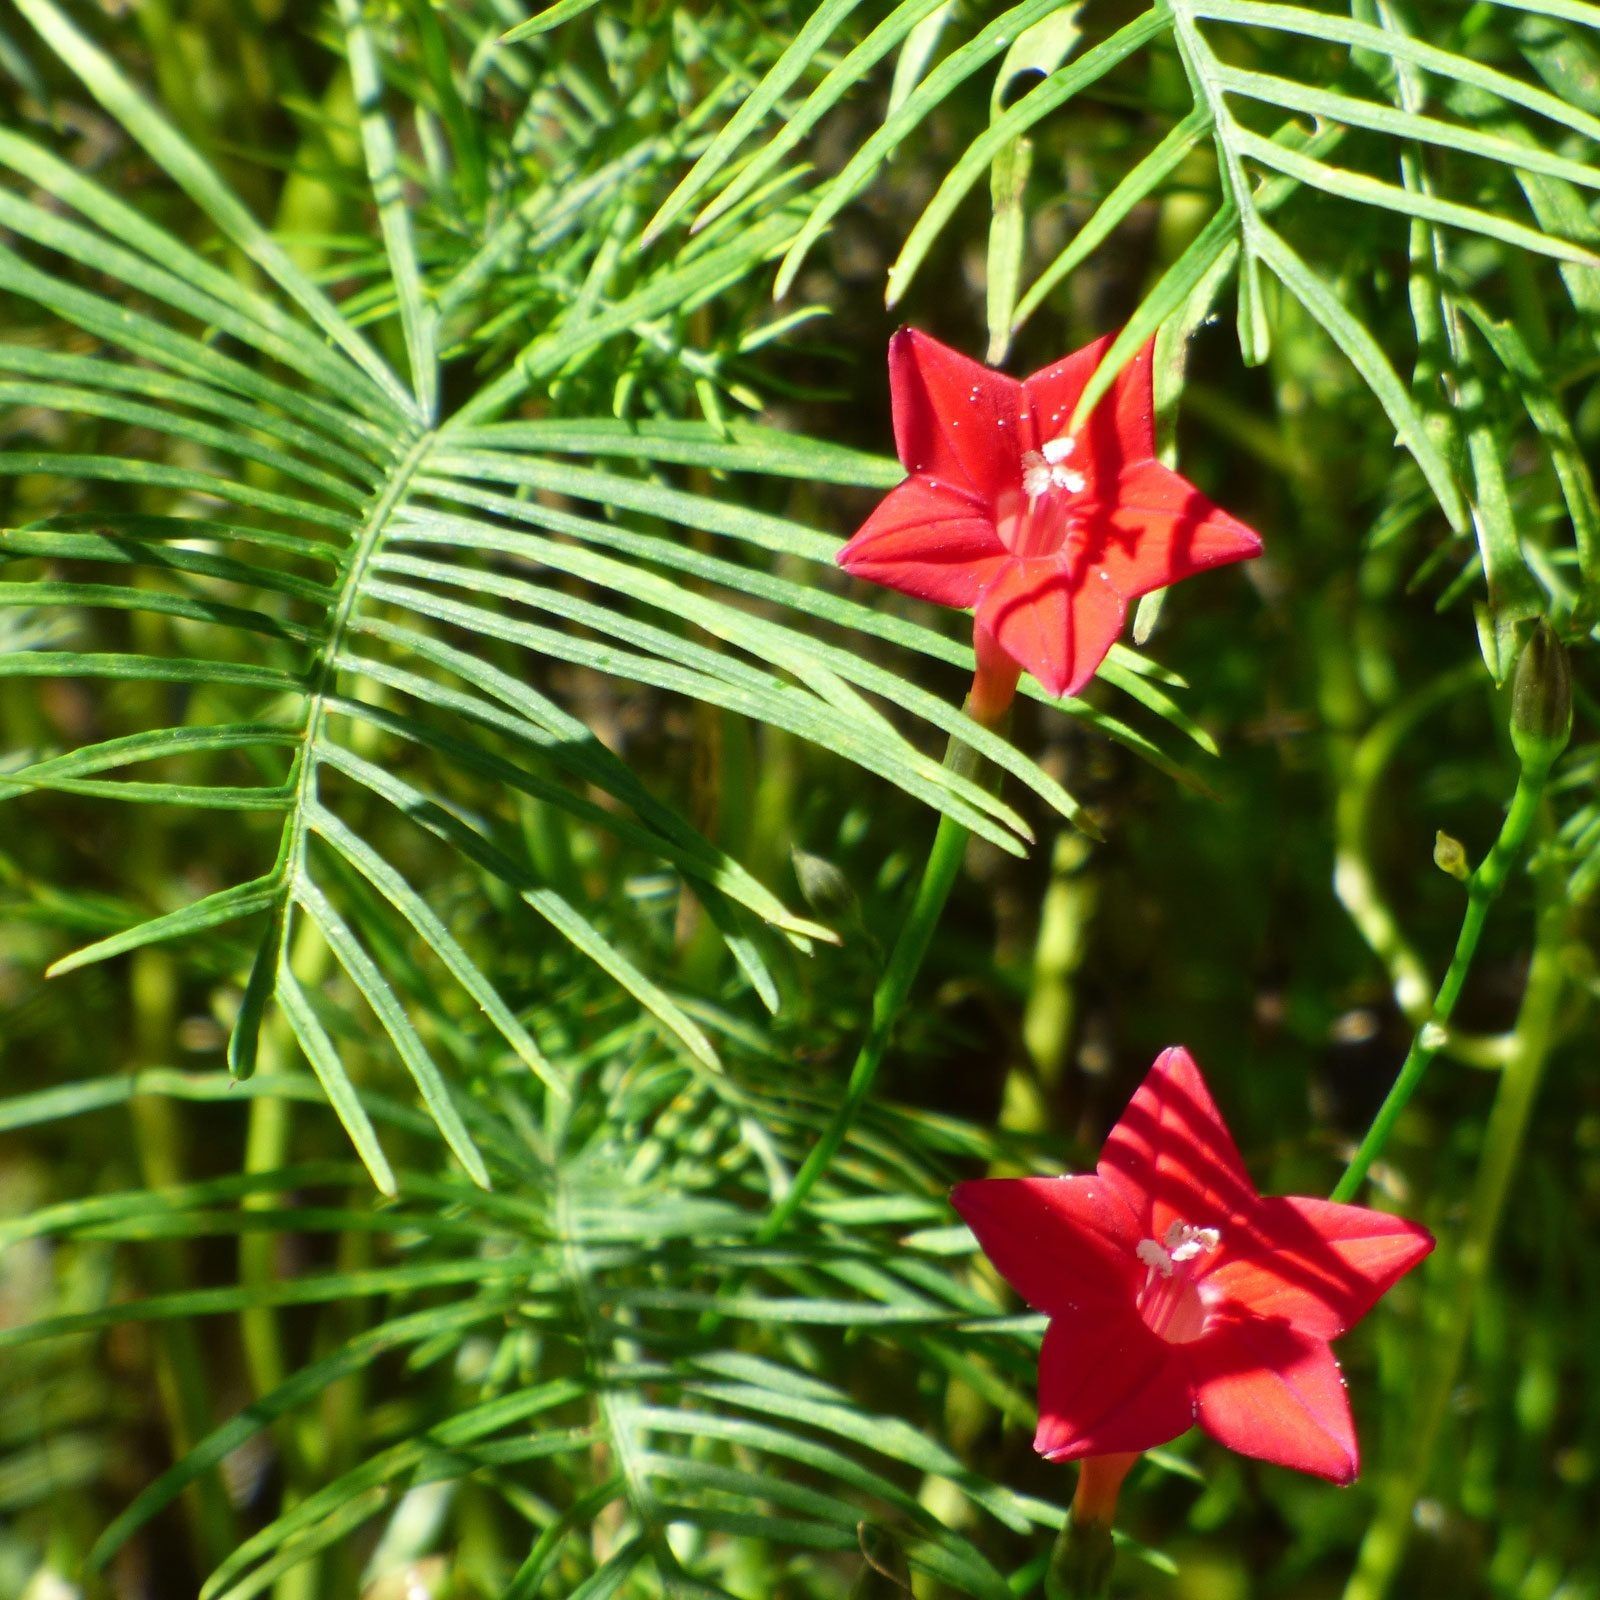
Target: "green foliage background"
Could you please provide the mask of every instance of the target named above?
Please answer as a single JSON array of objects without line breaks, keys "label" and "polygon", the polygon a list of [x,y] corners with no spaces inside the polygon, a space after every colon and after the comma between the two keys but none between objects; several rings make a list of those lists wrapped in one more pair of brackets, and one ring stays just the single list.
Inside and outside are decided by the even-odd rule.
[{"label": "green foliage background", "polygon": [[[1504,684],[1533,619],[1548,616],[1575,652],[1576,732],[1489,927],[1445,1053],[1374,1170],[1371,1200],[1428,1220],[1442,1249],[1341,1347],[1366,1455],[1362,1482],[1343,1493],[1184,1439],[1141,1466],[1124,1499],[1126,1593],[1184,1597],[1599,1594],[1600,1393],[1592,1379],[1600,1189],[1590,902],[1600,869],[1589,636],[1598,613],[1600,9],[1581,0],[1122,3],[721,5],[431,0],[7,0],[0,12],[0,794],[0,1596],[948,1596],[1037,1594],[1073,1475],[1031,1456],[1036,1319],[1007,1303],[943,1198],[957,1176],[1083,1165],[1160,1046],[1195,1049],[1263,1189],[1326,1192],[1425,1021],[1464,911],[1461,885],[1431,864],[1436,829],[1484,855],[1516,781]],[[899,318],[1019,372],[1121,326],[1102,378],[1154,331],[1164,440],[1185,473],[1265,534],[1267,557],[1150,602],[1080,703],[1024,698],[1004,740],[956,711],[972,665],[962,620],[849,585],[831,553],[894,481],[882,350]],[[938,812],[972,829],[968,861],[874,1099],[806,1206],[775,1238],[761,1226],[833,1110]],[[951,734],[988,759],[983,783],[938,760]]]}]

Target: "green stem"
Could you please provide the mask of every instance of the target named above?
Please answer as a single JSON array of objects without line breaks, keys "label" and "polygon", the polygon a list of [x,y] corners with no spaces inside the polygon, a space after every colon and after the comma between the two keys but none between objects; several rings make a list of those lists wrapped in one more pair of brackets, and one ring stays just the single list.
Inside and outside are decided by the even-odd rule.
[{"label": "green stem", "polygon": [[1082,1520],[1074,1513],[1069,1513],[1051,1556],[1045,1583],[1046,1600],[1099,1600],[1110,1593],[1110,1583],[1115,1564],[1114,1533],[1109,1523]]},{"label": "green stem", "polygon": [[[966,826],[942,815],[916,894],[873,996],[869,1026],[850,1073],[844,1100],[804,1161],[789,1190],[773,1208],[757,1237],[764,1243],[778,1236],[797,1212],[838,1151],[875,1082],[895,1026],[917,976],[962,863],[969,835]],[[946,764],[963,774],[976,766],[976,758],[968,747],[952,740]]]},{"label": "green stem", "polygon": [[1429,1019],[1417,1030],[1400,1072],[1331,1197],[1337,1201],[1348,1201],[1358,1190],[1374,1161],[1381,1155],[1399,1119],[1435,1057],[1448,1040],[1448,1025],[1469,973],[1490,908],[1502,890],[1524,846],[1538,810],[1550,767],[1524,766],[1500,833],[1487,856],[1468,881],[1468,903],[1452,959],[1435,998]]},{"label": "green stem", "polygon": [[1565,900],[1559,880],[1547,872],[1542,888],[1539,926],[1526,987],[1513,1037],[1515,1047],[1497,1087],[1454,1272],[1437,1280],[1426,1390],[1405,1468],[1388,1487],[1365,1539],[1344,1600],[1383,1600],[1403,1557],[1416,1505],[1437,1458],[1437,1444],[1463,1364],[1472,1325],[1472,1307],[1491,1260],[1493,1247],[1547,1059],[1554,1043],[1564,979]]},{"label": "green stem", "polygon": [[1122,1483],[1140,1457],[1136,1451],[1089,1457],[1082,1461],[1073,1502],[1052,1550],[1045,1576],[1045,1600],[1101,1600],[1109,1594],[1115,1562],[1114,1518]]}]

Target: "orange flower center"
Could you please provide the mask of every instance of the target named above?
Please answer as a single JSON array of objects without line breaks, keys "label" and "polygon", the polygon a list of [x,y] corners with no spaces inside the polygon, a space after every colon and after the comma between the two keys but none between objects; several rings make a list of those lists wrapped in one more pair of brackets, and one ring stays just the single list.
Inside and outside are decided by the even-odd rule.
[{"label": "orange flower center", "polygon": [[1174,1220],[1160,1241],[1148,1238],[1139,1241],[1135,1254],[1148,1271],[1135,1303],[1141,1317],[1151,1330],[1170,1343],[1191,1343],[1205,1332],[1207,1307],[1197,1282],[1201,1261],[1220,1244],[1219,1230]]}]

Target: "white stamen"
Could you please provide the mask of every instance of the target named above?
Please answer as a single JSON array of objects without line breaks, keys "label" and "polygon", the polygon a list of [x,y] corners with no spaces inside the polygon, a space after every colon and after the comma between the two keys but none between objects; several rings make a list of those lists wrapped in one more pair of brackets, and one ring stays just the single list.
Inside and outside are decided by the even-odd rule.
[{"label": "white stamen", "polygon": [[1041,451],[1027,451],[1022,458],[1024,491],[1030,499],[1037,499],[1057,488],[1073,493],[1081,493],[1087,484],[1084,475],[1061,464],[1075,446],[1075,441],[1069,437],[1049,442]]},{"label": "white stamen", "polygon": [[1164,1278],[1170,1278],[1174,1270],[1173,1258],[1163,1246],[1152,1239],[1147,1238],[1140,1241],[1136,1247],[1136,1255],[1141,1262]]},{"label": "white stamen", "polygon": [[1217,1247],[1220,1240],[1219,1230],[1212,1228],[1197,1228],[1185,1223],[1174,1221],[1165,1233],[1163,1243],[1173,1262],[1188,1261]]}]

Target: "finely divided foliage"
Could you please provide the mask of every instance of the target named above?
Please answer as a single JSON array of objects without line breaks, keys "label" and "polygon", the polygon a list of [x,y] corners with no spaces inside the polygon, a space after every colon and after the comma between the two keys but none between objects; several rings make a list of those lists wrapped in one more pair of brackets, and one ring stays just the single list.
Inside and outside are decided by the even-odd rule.
[{"label": "finely divided foliage", "polygon": [[[526,250],[527,201],[498,225],[515,229],[425,286],[372,38],[356,5],[340,8],[370,182],[387,254],[382,309],[401,323],[407,377],[395,375],[367,333],[376,288],[357,312],[328,298],[65,13],[43,0],[24,9],[43,37],[255,270],[236,275],[195,253],[33,142],[6,132],[0,158],[22,182],[1,196],[0,283],[93,337],[96,355],[8,345],[0,400],[119,421],[167,436],[188,464],[69,455],[5,457],[5,470],[173,492],[174,510],[57,515],[7,533],[6,556],[48,560],[72,578],[6,586],[10,604],[151,612],[198,625],[183,656],[46,650],[8,655],[6,672],[187,684],[200,706],[189,725],[150,729],[24,762],[5,776],[11,796],[47,787],[108,798],[271,813],[283,819],[266,871],[73,952],[57,971],[252,917],[265,925],[229,1050],[237,1074],[250,1073],[264,1005],[275,994],[381,1189],[393,1178],[308,995],[305,973],[330,957],[382,1026],[455,1154],[480,1183],[487,1173],[445,1077],[392,994],[392,978],[327,886],[330,864],[359,876],[555,1095],[566,1091],[484,971],[396,865],[339,819],[337,788],[365,789],[468,860],[609,973],[708,1071],[718,1056],[702,1027],[456,789],[464,779],[561,807],[682,873],[758,992],[775,1004],[769,940],[827,938],[647,792],[590,730],[535,686],[544,673],[496,666],[486,641],[513,646],[512,661],[569,662],[749,716],[825,745],[1015,850],[1027,835],[1017,811],[917,749],[853,691],[903,697],[907,710],[991,754],[1067,813],[1073,802],[1048,776],[932,695],[912,690],[849,644],[850,631],[887,632],[896,644],[960,662],[964,653],[932,632],[744,566],[740,547],[825,564],[836,546],[828,535],[645,475],[576,464],[571,456],[795,474],[843,484],[884,482],[878,461],[760,428],[587,419],[496,421],[544,379],[646,321],[645,298],[672,309],[749,257],[747,239],[687,252],[611,311],[569,315],[522,346],[453,415],[440,414],[441,347],[473,337],[442,313],[490,251]],[[265,782],[195,784],[99,775],[204,751],[258,752]],[[68,286],[30,259],[24,244],[90,269],[122,295]],[[432,768],[393,760],[401,743],[435,758]],[[841,643],[812,634],[814,619],[842,629]]]},{"label": "finely divided foliage", "polygon": [[[1395,429],[1394,528],[1442,511],[1455,594],[1478,593],[1484,660],[1503,678],[1515,622],[1553,608],[1589,620],[1600,600],[1600,502],[1558,396],[1600,331],[1600,228],[1591,215],[1600,114],[1585,76],[1600,8],[1577,0],[1316,9],[1268,0],[1164,0],[1108,30],[1091,7],[1036,0],[975,16],[934,0],[832,0],[745,31],[744,8],[552,6],[530,19],[513,1],[329,5],[324,32],[348,87],[325,107],[327,151],[367,230],[356,238],[265,224],[222,175],[224,153],[128,74],[85,7],[20,0],[0,36],[0,76],[45,108],[57,77],[75,79],[162,192],[156,206],[97,179],[47,120],[0,113],[0,405],[36,419],[40,445],[0,453],[30,512],[0,533],[0,679],[86,682],[108,708],[81,743],[11,751],[0,791],[20,811],[47,794],[174,809],[227,839],[240,874],[182,903],[98,906],[58,974],[161,945],[205,951],[234,983],[225,1075],[151,1069],[0,1104],[0,1132],[143,1100],[221,1102],[331,1108],[361,1163],[257,1160],[239,1177],[100,1196],[35,1213],[0,1236],[114,1242],[304,1231],[379,1235],[383,1264],[72,1309],[0,1340],[20,1347],[110,1326],[323,1303],[381,1308],[213,1430],[102,1535],[98,1559],[270,1427],[322,1475],[317,1487],[218,1560],[208,1597],[260,1594],[379,1517],[402,1545],[405,1514],[470,1478],[497,1496],[522,1541],[505,1595],[749,1595],[739,1541],[850,1556],[826,1572],[915,1568],[957,1593],[999,1600],[1038,1580],[1033,1557],[1061,1509],[996,1486],[840,1374],[902,1359],[1027,1421],[1025,1332],[950,1263],[970,1247],[942,1200],[950,1163],[999,1158],[1000,1147],[939,1119],[878,1110],[856,1132],[788,1236],[755,1237],[830,1113],[830,1085],[800,1082],[761,1017],[779,1011],[796,958],[835,938],[641,780],[608,739],[632,689],[808,743],[1020,856],[1033,841],[1025,810],[1087,820],[1059,777],[953,707],[973,655],[927,613],[871,605],[829,573],[848,518],[789,516],[795,486],[853,513],[900,478],[894,463],[747,416],[784,397],[758,353],[809,337],[805,263],[964,85],[991,85],[987,125],[953,152],[886,274],[890,303],[911,295],[988,180],[987,321],[993,360],[1151,195],[1198,192],[1201,216],[1114,340],[1077,420],[1153,333],[1169,422],[1190,337],[1234,280],[1243,358],[1259,364],[1291,302],[1347,357]],[[1027,252],[1033,144],[1083,96],[1140,95],[1121,172],[1050,260]],[[1168,773],[1212,747],[1169,674],[1118,646],[1094,699],[1061,710]],[[379,1446],[311,1445],[291,1428],[329,1386],[399,1356],[413,1387]],[[1331,198],[1409,290],[1412,344],[1380,336],[1342,262],[1296,232],[1308,195]],[[717,1003],[661,972],[663,872],[729,957]],[[1508,256],[1562,286],[1546,350],[1508,321],[1495,268]],[[1523,434],[1545,451],[1565,518],[1520,525],[1506,454]],[[1010,800],[937,755],[940,738],[966,743],[1009,777]],[[639,889],[592,901],[571,841]],[[362,1172],[393,1204],[373,1212]]]}]

